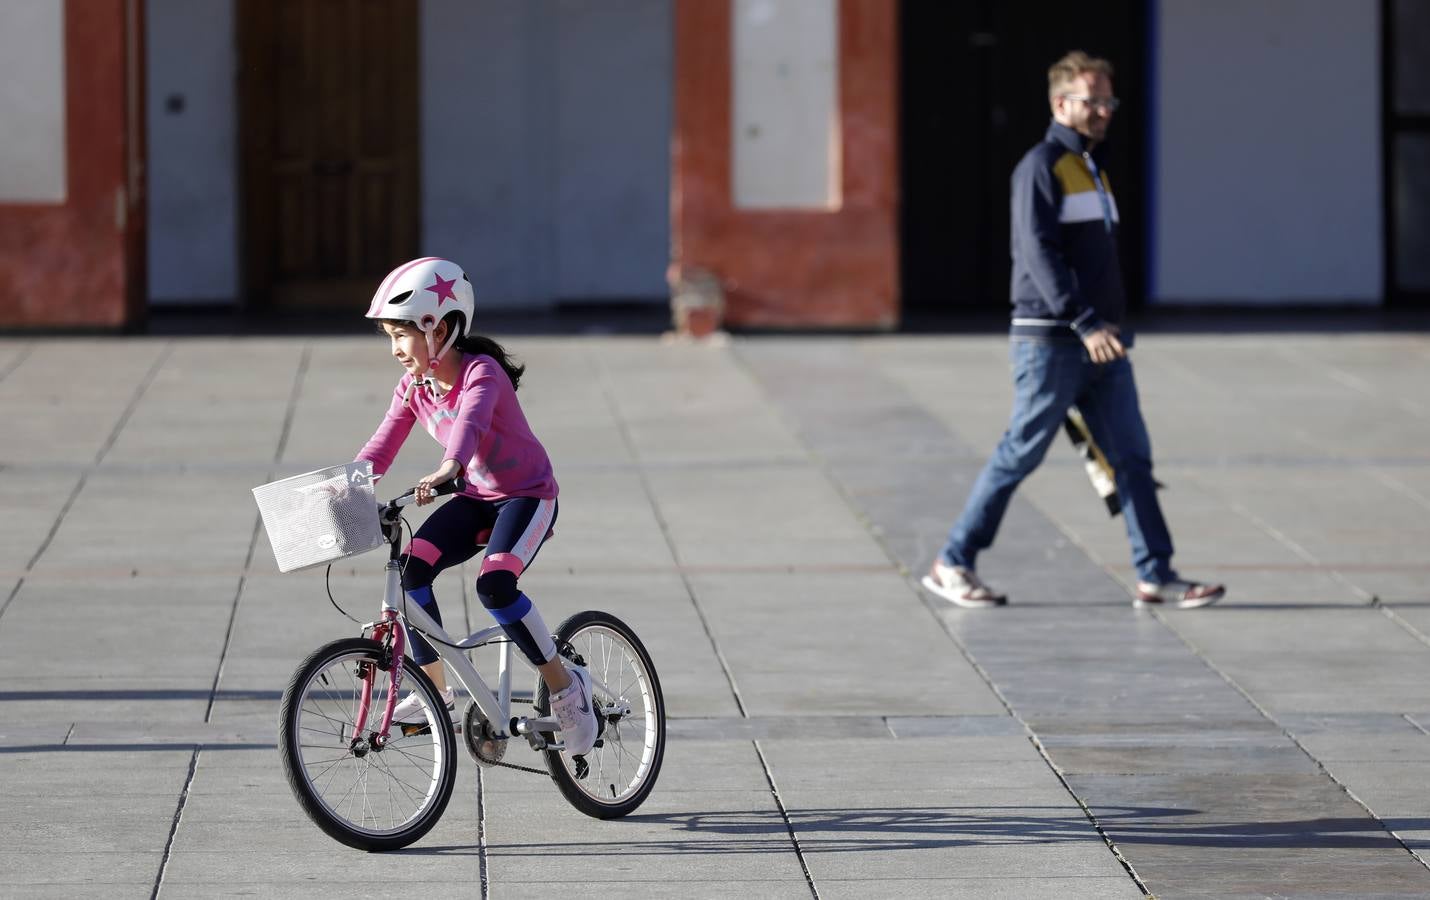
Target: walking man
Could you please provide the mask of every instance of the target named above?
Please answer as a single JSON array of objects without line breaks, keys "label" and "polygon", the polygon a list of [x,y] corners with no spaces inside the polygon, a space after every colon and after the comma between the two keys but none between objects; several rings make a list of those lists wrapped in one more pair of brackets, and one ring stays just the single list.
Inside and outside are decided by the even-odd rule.
[{"label": "walking man", "polygon": [[1075,50],[1049,69],[1049,98],[1053,119],[1042,141],[1023,157],[1012,175],[1011,226],[1012,259],[1010,352],[1015,392],[1009,427],[980,475],[943,548],[922,582],[928,590],[962,607],[978,608],[1004,605],[1006,598],[979,580],[975,568],[977,554],[991,545],[1015,489],[1039,464],[1061,428],[1068,410],[1075,404],[1114,470],[1138,581],[1133,606],[1202,607],[1223,597],[1225,587],[1183,580],[1172,567],[1173,545],[1158,502],[1147,432],[1121,327],[1125,303],[1118,253],[1118,211],[1103,163],[1102,143],[1119,101],[1113,96],[1111,63]]}]

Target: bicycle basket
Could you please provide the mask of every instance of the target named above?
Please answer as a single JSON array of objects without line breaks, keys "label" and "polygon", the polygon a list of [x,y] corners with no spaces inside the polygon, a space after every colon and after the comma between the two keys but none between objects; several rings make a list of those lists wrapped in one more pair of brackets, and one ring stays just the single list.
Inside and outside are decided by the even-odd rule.
[{"label": "bicycle basket", "polygon": [[280,571],[286,573],[324,564],[371,550],[383,544],[370,461],[360,461],[321,469],[272,482],[252,489]]}]

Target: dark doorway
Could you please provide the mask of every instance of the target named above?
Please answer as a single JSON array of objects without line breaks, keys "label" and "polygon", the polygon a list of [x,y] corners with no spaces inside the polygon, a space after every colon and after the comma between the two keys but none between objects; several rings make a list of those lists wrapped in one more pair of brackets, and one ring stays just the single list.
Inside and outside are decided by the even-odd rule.
[{"label": "dark doorway", "polygon": [[385,272],[416,254],[418,231],[418,150],[417,0],[239,0],[237,7],[240,71],[244,291],[250,306],[296,308],[362,304]]},{"label": "dark doorway", "polygon": [[1430,66],[1424,51],[1430,41],[1430,5],[1414,0],[1382,0],[1383,125],[1386,295],[1389,305],[1403,307],[1430,307],[1430,257],[1424,250],[1430,243]]},{"label": "dark doorway", "polygon": [[1072,48],[1110,59],[1116,70],[1114,89],[1123,102],[1109,133],[1109,172],[1121,217],[1122,257],[1130,304],[1140,306],[1143,292],[1144,204],[1143,189],[1147,123],[1146,0],[1110,0],[1073,4],[1051,0],[901,0],[901,253],[902,303],[906,318],[1000,312],[1007,310],[1009,267],[1009,176],[1020,157],[1042,137],[1049,121],[1046,72],[1050,65]]}]

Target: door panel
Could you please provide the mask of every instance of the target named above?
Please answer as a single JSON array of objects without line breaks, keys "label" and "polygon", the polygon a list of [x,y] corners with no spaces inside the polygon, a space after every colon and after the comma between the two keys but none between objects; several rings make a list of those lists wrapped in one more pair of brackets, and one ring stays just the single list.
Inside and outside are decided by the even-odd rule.
[{"label": "door panel", "polygon": [[287,307],[320,306],[362,299],[383,274],[417,251],[417,3],[409,0],[240,0],[241,116],[244,138],[244,251],[247,295],[254,304]]}]

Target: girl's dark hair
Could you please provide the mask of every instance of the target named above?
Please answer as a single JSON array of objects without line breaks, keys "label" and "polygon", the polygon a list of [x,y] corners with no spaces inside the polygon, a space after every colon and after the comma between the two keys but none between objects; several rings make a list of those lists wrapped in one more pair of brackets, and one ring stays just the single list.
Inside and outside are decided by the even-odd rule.
[{"label": "girl's dark hair", "polygon": [[519,386],[520,379],[527,367],[523,364],[518,364],[498,342],[485,336],[470,333],[456,341],[455,347],[465,353],[486,355],[492,357],[506,373],[515,391]]},{"label": "girl's dark hair", "polygon": [[[521,377],[527,368],[524,364],[519,364],[501,345],[491,338],[472,333],[468,333],[454,343],[454,347],[464,353],[489,356],[499,364],[510,380],[514,390],[518,388]],[[449,329],[458,328],[465,324],[462,313],[454,311],[443,317]],[[414,328],[418,327],[416,323],[406,320],[378,320],[379,329],[386,323]]]}]

